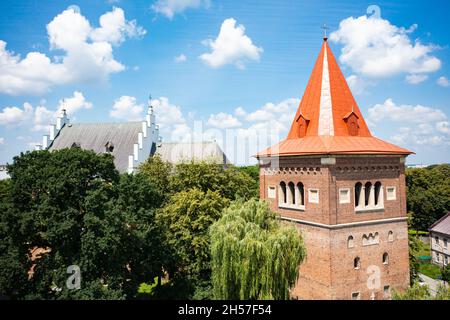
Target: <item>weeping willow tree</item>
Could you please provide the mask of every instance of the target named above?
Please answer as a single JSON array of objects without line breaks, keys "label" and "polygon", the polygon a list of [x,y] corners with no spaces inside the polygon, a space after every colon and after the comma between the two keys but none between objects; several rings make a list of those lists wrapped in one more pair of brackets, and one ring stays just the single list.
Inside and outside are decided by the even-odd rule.
[{"label": "weeping willow tree", "polygon": [[252,199],[247,202],[239,201],[233,202],[223,213],[222,217],[210,227],[212,280],[215,298],[220,299],[289,299],[289,290],[296,282],[300,265],[306,256],[306,252],[302,238],[293,227],[283,226],[276,219],[275,213],[270,210],[267,203]]}]

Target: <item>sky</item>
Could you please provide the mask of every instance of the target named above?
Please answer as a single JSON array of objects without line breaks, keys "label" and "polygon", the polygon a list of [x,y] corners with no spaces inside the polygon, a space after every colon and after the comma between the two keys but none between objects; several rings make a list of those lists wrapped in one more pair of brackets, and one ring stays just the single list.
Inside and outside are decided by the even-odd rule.
[{"label": "sky", "polygon": [[253,154],[285,138],[320,50],[326,23],[330,46],[348,82],[373,135],[416,152],[407,158],[407,163],[430,164],[450,162],[450,57],[447,14],[450,8],[449,1],[366,1],[168,0],[110,0],[84,1],[2,0],[0,4],[0,164],[9,162],[21,152],[34,149],[35,143],[40,143],[62,108],[66,109],[72,122],[118,122],[143,120],[151,97],[163,141],[216,140],[233,163],[241,165],[256,163]]}]

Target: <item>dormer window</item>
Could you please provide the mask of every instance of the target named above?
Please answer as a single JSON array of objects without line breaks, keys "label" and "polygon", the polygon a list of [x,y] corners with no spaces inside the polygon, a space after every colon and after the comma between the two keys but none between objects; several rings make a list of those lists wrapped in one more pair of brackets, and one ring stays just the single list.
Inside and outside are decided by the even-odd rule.
[{"label": "dormer window", "polygon": [[111,142],[107,142],[105,146],[105,152],[108,153],[112,153],[114,150],[114,146]]},{"label": "dormer window", "polygon": [[81,146],[79,142],[74,142],[73,144],[72,142],[71,148],[81,148]]},{"label": "dormer window", "polygon": [[359,128],[358,121],[359,118],[354,111],[352,111],[347,114],[343,118],[347,125],[348,133],[352,136],[357,136],[359,132]]},{"label": "dormer window", "polygon": [[296,120],[296,121],[298,125],[298,138],[302,138],[303,137],[306,135],[307,129],[309,123],[309,119],[307,118],[302,114],[300,114]]}]

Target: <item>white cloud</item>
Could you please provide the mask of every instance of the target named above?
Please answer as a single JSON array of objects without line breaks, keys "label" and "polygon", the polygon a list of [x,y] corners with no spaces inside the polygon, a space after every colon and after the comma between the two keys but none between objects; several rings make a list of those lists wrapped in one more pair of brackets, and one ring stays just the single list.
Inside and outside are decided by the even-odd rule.
[{"label": "white cloud", "polygon": [[346,78],[346,80],[353,94],[358,95],[359,95],[365,92],[367,87],[371,85],[372,84],[368,79],[364,79],[361,77],[354,74],[352,74]]},{"label": "white cloud", "polygon": [[406,81],[411,84],[418,84],[428,79],[428,76],[423,74],[409,74],[411,75],[407,75],[405,78]]},{"label": "white cloud", "polygon": [[388,120],[401,122],[422,123],[427,123],[445,120],[447,117],[443,111],[429,107],[420,105],[396,105],[390,97],[382,104],[377,104],[369,109],[369,121],[378,122],[385,119]]},{"label": "white cloud", "polygon": [[209,7],[210,3],[210,0],[158,0],[150,7],[156,12],[162,14],[168,18],[172,19],[176,13],[177,14],[181,13],[187,9],[192,8]]},{"label": "white cloud", "polygon": [[443,145],[450,145],[450,124],[447,116],[442,110],[420,105],[398,105],[394,103],[392,99],[388,99],[382,104],[377,104],[369,109],[369,121],[376,123],[382,121],[392,121],[397,129],[397,133],[392,136],[392,140],[396,143],[402,145],[418,145],[423,146],[430,145],[434,146]]},{"label": "white cloud", "polygon": [[21,124],[26,121],[32,118],[33,114],[33,107],[28,103],[24,103],[23,109],[14,106],[12,107],[5,107],[0,113],[0,125],[15,126]]},{"label": "white cloud", "polygon": [[208,124],[211,126],[216,127],[221,129],[225,129],[239,127],[241,126],[241,122],[236,118],[230,114],[229,114],[221,112],[220,113],[211,115],[208,120]]},{"label": "white cloud", "polygon": [[152,105],[154,108],[155,114],[157,118],[157,123],[159,123],[162,128],[177,124],[178,125],[187,123],[186,122],[185,118],[182,113],[181,107],[171,103],[167,97],[160,97],[160,98],[152,100]]},{"label": "white cloud", "polygon": [[110,112],[110,116],[114,118],[119,119],[130,121],[136,121],[144,119],[142,113],[144,109],[143,104],[136,104],[136,97],[126,96],[122,96],[115,100],[112,110]]},{"label": "white cloud", "polygon": [[178,63],[183,62],[187,60],[187,57],[183,54],[178,55],[180,56],[175,57],[175,59],[174,59],[176,63]]},{"label": "white cloud", "polygon": [[47,26],[48,37],[51,50],[61,50],[64,54],[56,56],[52,59],[46,55],[38,52],[29,52],[24,58],[6,49],[6,42],[0,40],[0,92],[13,95],[26,94],[41,94],[47,92],[52,86],[66,84],[92,81],[99,82],[106,81],[111,73],[123,71],[126,67],[114,59],[112,45],[118,45],[126,38],[141,36],[145,33],[144,29],[137,26],[135,21],[126,22],[122,8],[114,8],[100,17],[100,28],[92,28],[88,20],[74,7],[70,7],[55,17]]},{"label": "white cloud", "polygon": [[5,140],[3,137],[0,137],[0,145],[4,144]]},{"label": "white cloud", "polygon": [[114,7],[112,11],[106,13],[101,16],[99,21],[100,27],[92,30],[90,36],[93,41],[98,42],[104,41],[116,45],[121,43],[125,41],[126,37],[133,38],[143,36],[146,34],[146,30],[142,27],[137,25],[136,20],[126,21],[124,11],[120,8]]},{"label": "white cloud", "polygon": [[30,103],[25,102],[22,109],[14,106],[10,107],[5,107],[0,113],[0,125],[4,125],[10,127],[24,126],[24,125],[28,126],[31,131],[43,131],[47,130],[49,125],[53,123],[61,109],[65,107],[69,114],[69,116],[73,115],[78,111],[82,109],[88,109],[92,108],[92,103],[87,101],[86,100],[82,92],[75,91],[72,97],[66,98],[59,101],[59,107],[55,110],[50,110],[45,105],[45,100],[41,101],[41,103],[34,108]]},{"label": "white cloud", "polygon": [[87,101],[84,96],[82,92],[78,91],[74,91],[73,96],[68,98],[65,98],[59,101],[59,105],[58,110],[60,111],[63,109],[65,109],[68,115],[72,115],[78,111],[82,109],[91,109],[92,107],[92,103]]},{"label": "white cloud", "polygon": [[442,76],[438,78],[437,83],[439,85],[444,87],[448,87],[450,86],[450,82],[446,77]]},{"label": "white cloud", "polygon": [[241,117],[245,116],[247,113],[244,108],[240,107],[237,107],[234,111],[235,115]]},{"label": "white cloud", "polygon": [[441,61],[430,53],[436,48],[434,45],[424,45],[418,40],[412,41],[408,36],[416,29],[417,25],[414,25],[408,29],[396,26],[392,24],[387,20],[381,18],[362,16],[357,18],[350,17],[341,21],[339,25],[339,29],[330,35],[330,40],[342,44],[343,46],[340,57],[340,61],[351,68],[356,73],[364,76],[378,78],[386,77],[404,73],[409,74],[420,74],[432,72],[438,70],[441,66]]},{"label": "white cloud", "polygon": [[200,55],[200,58],[208,65],[214,68],[217,68],[227,64],[232,64],[241,69],[245,67],[244,63],[249,60],[255,61],[259,61],[263,49],[254,45],[252,41],[245,33],[245,27],[241,25],[236,26],[236,20],[232,18],[228,18],[222,24],[219,34],[215,40],[209,39],[205,40],[204,44],[211,48],[211,52]]}]

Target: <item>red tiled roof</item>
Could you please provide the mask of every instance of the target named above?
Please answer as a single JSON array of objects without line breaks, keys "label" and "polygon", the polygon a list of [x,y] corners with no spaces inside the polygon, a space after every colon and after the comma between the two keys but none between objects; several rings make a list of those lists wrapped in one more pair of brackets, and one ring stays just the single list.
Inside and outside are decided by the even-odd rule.
[{"label": "red tiled roof", "polygon": [[[325,38],[322,47],[290,129],[287,138],[279,143],[257,154],[257,156],[284,155],[335,154],[411,154],[412,152],[376,138],[372,136],[360,110]],[[355,115],[357,130],[352,132],[347,122],[353,112]],[[305,125],[305,122],[299,123],[300,115],[307,120],[306,129],[301,130],[300,125]]]}]

